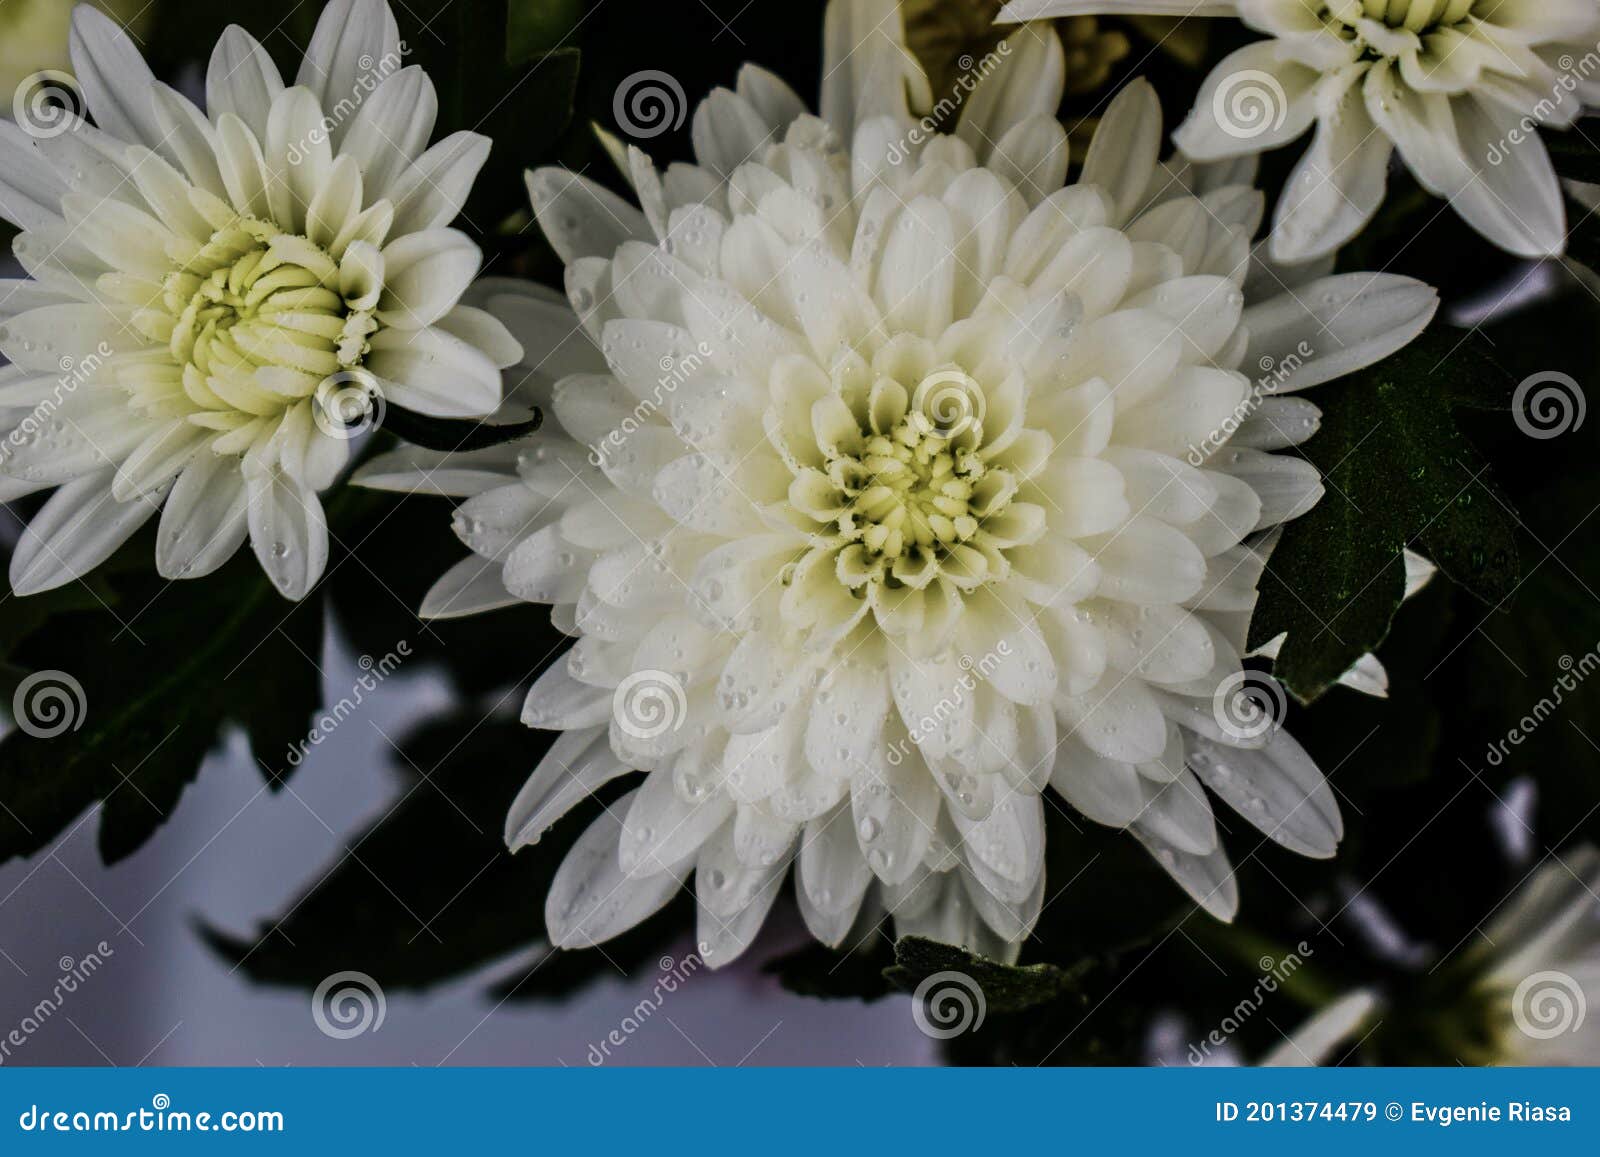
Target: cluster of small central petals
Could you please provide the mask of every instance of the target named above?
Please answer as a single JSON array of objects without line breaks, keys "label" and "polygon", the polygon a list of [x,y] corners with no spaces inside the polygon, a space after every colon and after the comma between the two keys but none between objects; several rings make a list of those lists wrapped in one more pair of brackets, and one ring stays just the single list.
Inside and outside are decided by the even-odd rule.
[{"label": "cluster of small central petals", "polygon": [[1420,38],[1462,23],[1470,18],[1476,0],[1332,0],[1327,11],[1330,21],[1341,27],[1341,33],[1361,42],[1366,50],[1378,56],[1398,57],[1417,50]]},{"label": "cluster of small central petals", "polygon": [[182,390],[188,405],[178,405],[193,424],[225,431],[252,417],[274,417],[315,390],[328,376],[358,368],[379,325],[374,315],[381,287],[372,275],[376,249],[360,244],[349,245],[342,265],[317,243],[254,217],[240,216],[220,228],[164,278],[159,297],[135,315],[134,323],[147,337],[165,344],[182,372]]},{"label": "cluster of small central petals", "polygon": [[821,532],[825,548],[838,551],[836,574],[845,586],[863,597],[872,583],[923,590],[941,575],[964,590],[1004,576],[1009,567],[995,538],[983,532],[987,521],[1006,510],[1017,488],[1011,473],[985,462],[982,387],[958,367],[948,366],[932,372],[911,390],[893,377],[879,378],[870,392],[862,420],[836,395],[818,401],[813,411],[824,468],[801,470],[789,488],[792,504],[827,528]]},{"label": "cluster of small central petals", "polygon": [[1345,23],[1355,25],[1367,19],[1394,28],[1420,34],[1438,27],[1454,25],[1466,19],[1473,10],[1476,0],[1333,0],[1329,5],[1330,14]]}]

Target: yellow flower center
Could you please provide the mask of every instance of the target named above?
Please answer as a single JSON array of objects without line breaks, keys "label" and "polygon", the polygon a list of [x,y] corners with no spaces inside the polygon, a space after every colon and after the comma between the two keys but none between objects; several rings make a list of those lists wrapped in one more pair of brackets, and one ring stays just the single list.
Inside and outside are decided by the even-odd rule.
[{"label": "yellow flower center", "polygon": [[998,551],[971,546],[985,519],[1008,506],[1017,484],[1006,471],[989,467],[978,453],[983,443],[983,392],[976,382],[960,370],[948,368],[932,372],[911,395],[899,383],[885,379],[875,387],[872,414],[858,438],[829,449],[824,471],[836,494],[831,516],[840,537],[850,544],[841,553],[838,573],[847,586],[860,591],[873,581],[922,588],[943,572],[970,585],[1001,576],[1006,566]]},{"label": "yellow flower center", "polygon": [[284,234],[265,223],[244,217],[236,225],[216,232],[192,259],[166,277],[162,302],[173,321],[168,343],[178,363],[194,362],[205,373],[215,360],[225,365],[282,366],[322,377],[358,365],[365,352],[366,339],[378,328],[371,312],[377,301],[347,302],[340,293],[340,266],[322,249],[304,237]]},{"label": "yellow flower center", "polygon": [[159,298],[135,315],[135,323],[147,337],[165,344],[180,374],[181,403],[168,392],[135,391],[188,412],[190,420],[222,431],[258,418],[274,419],[330,379],[340,381],[357,374],[379,324],[375,316],[381,289],[381,258],[374,247],[350,244],[341,263],[307,237],[283,232],[270,222],[242,216],[214,233],[164,278]]},{"label": "yellow flower center", "polygon": [[1331,19],[1347,26],[1355,35],[1362,36],[1371,47],[1381,52],[1387,52],[1389,38],[1385,32],[1408,33],[1419,36],[1460,23],[1471,15],[1478,0],[1329,0],[1327,14]]}]

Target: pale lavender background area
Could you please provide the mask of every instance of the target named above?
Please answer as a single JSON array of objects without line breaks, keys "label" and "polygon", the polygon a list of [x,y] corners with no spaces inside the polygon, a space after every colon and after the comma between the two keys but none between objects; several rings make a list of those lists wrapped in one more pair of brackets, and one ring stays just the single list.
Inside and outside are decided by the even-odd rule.
[{"label": "pale lavender background area", "polygon": [[[631,981],[604,977],[562,1004],[496,1003],[486,992],[499,977],[518,974],[519,957],[423,995],[390,992],[381,1029],[342,1041],[319,1032],[305,991],[256,987],[209,952],[193,930],[197,918],[241,936],[280,911],[342,850],[346,838],[388,807],[398,791],[388,739],[447,703],[447,691],[433,675],[402,670],[311,755],[292,780],[293,793],[268,794],[240,736],[210,757],[169,823],[138,853],[109,870],[101,867],[95,845],[98,816],[91,810],[48,851],[0,868],[0,1040],[56,985],[60,958],[82,959],[104,939],[114,954],[5,1064],[226,1065],[465,1064],[586,1065],[590,1047],[618,1027],[659,980],[653,967]],[[772,927],[741,962],[720,973],[694,972],[605,1063],[626,1065],[935,1064],[935,1046],[914,1027],[908,996],[867,1003],[794,997],[758,971],[760,963],[803,941],[803,929]],[[360,672],[335,638],[323,663],[329,702],[346,694]],[[669,954],[680,960],[693,948],[689,929]],[[526,900],[536,912],[542,896]]]}]

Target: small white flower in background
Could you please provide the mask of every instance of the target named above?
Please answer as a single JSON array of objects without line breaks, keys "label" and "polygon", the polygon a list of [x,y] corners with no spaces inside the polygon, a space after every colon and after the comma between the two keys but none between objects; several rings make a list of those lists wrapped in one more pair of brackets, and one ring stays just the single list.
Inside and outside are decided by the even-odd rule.
[{"label": "small white flower in background", "polygon": [[1474,977],[1474,990],[1490,1003],[1492,1024],[1498,1028],[1499,1063],[1539,1066],[1556,1065],[1592,1066],[1600,1062],[1600,852],[1588,844],[1554,856],[1541,866],[1482,929],[1482,941],[1469,951],[1467,965]]},{"label": "small white flower in background", "polygon": [[1341,1048],[1351,1043],[1370,1022],[1382,1006],[1375,993],[1359,990],[1339,998],[1309,1018],[1258,1062],[1261,1067],[1309,1067],[1322,1065],[1336,1058]]},{"label": "small white flower in background", "polygon": [[[888,908],[898,928],[1013,960],[1044,903],[1044,795],[1050,785],[1090,819],[1132,830],[1199,904],[1228,920],[1238,896],[1205,785],[1280,844],[1310,856],[1331,857],[1343,830],[1332,793],[1303,749],[1277,727],[1230,731],[1213,698],[1241,670],[1239,655],[1264,559],[1245,539],[1310,509],[1322,492],[1315,470],[1281,450],[1313,434],[1319,411],[1293,393],[1384,358],[1424,329],[1437,304],[1431,289],[1398,276],[1301,274],[1291,293],[1249,255],[1264,203],[1249,185],[1158,164],[1162,126],[1153,90],[1137,83],[1109,107],[1079,182],[1066,188],[1067,136],[1053,115],[1063,93],[1063,50],[1049,24],[1021,29],[967,101],[954,135],[935,134],[912,118],[928,96],[890,0],[837,0],[828,8],[822,119],[772,74],[751,65],[697,107],[692,132],[697,161],[658,171],[637,148],[621,154],[643,211],[567,170],[543,169],[528,178],[537,220],[565,262],[570,306],[540,289],[497,280],[479,289],[522,342],[557,421],[527,444],[449,457],[406,449],[372,463],[359,478],[368,485],[462,495],[456,530],[474,552],[432,590],[425,614],[467,614],[523,599],[547,603],[576,646],[532,687],[524,720],[562,733],[511,809],[506,837],[523,847],[601,785],[640,768],[648,777],[580,837],[551,886],[545,919],[556,944],[582,947],[621,933],[661,907],[692,872],[706,960],[721,965],[752,941],[792,862],[804,920],[829,945]],[[1284,367],[1271,395],[1256,396],[1241,367]]]},{"label": "small white flower in background", "polygon": [[[1456,1049],[1467,1055],[1436,1057],[1433,1062],[1541,1066],[1592,1066],[1600,1062],[1600,965],[1600,851],[1587,844],[1553,856],[1539,867],[1480,930],[1478,940],[1453,961],[1445,961],[1445,976],[1459,978],[1458,1003],[1452,1007],[1419,1011],[1446,1019],[1453,1030],[1441,1037],[1440,1049]],[[1334,1059],[1340,1050],[1374,1027],[1384,1005],[1375,990],[1360,989],[1343,996],[1309,1019],[1260,1061],[1267,1066],[1318,1065]]]},{"label": "small white flower in background", "polygon": [[56,587],[96,567],[160,509],[157,567],[168,578],[198,577],[225,563],[247,536],[268,576],[287,597],[301,598],[323,573],[329,539],[318,494],[335,480],[364,411],[385,402],[441,417],[479,416],[500,405],[500,370],[521,355],[502,323],[457,301],[479,267],[480,252],[465,235],[449,228],[489,150],[487,138],[461,131],[427,149],[438,102],[422,69],[403,66],[395,18],[382,0],[336,0],[324,12],[294,86],[287,89],[263,47],[236,25],[223,34],[209,63],[206,113],[154,78],[128,37],[100,12],[80,6],[73,19],[71,59],[95,128],[80,120],[40,127],[0,120],[0,214],[21,228],[13,252],[33,279],[0,282],[0,351],[13,362],[0,375],[0,501],[59,486],[31,522],[12,557],[11,584],[19,595]]},{"label": "small white flower in background", "polygon": [[1445,199],[1482,236],[1516,255],[1536,257],[1562,253],[1567,237],[1560,185],[1536,126],[1567,128],[1587,105],[1600,104],[1600,74],[1592,64],[1600,44],[1600,5],[1593,0],[1240,0],[1208,4],[1185,0],[1014,0],[998,17],[1004,22],[1083,13],[1233,16],[1272,38],[1251,44],[1223,59],[1208,78],[1175,142],[1195,160],[1214,161],[1277,149],[1316,129],[1311,145],[1289,179],[1276,211],[1271,251],[1277,260],[1296,263],[1326,255],[1356,236],[1375,214],[1384,198],[1389,161],[1395,150],[1426,190]]}]

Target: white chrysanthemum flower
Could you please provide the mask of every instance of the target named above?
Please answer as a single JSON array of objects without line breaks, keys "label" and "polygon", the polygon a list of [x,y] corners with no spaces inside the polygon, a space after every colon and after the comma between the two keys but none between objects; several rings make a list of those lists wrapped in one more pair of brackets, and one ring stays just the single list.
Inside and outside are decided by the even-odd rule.
[{"label": "white chrysanthemum flower", "polygon": [[206,84],[209,115],[154,78],[130,40],[103,14],[85,7],[75,13],[71,49],[76,75],[97,128],[81,122],[0,123],[0,213],[20,227],[13,251],[33,280],[0,282],[0,349],[11,362],[0,377],[0,500],[60,486],[26,530],[12,558],[11,583],[17,594],[46,590],[87,573],[161,509],[156,563],[167,578],[194,577],[214,571],[248,538],[268,575],[285,596],[301,598],[322,574],[329,541],[319,496],[347,461],[352,420],[384,401],[436,416],[480,416],[500,404],[500,371],[521,353],[498,320],[457,302],[481,263],[477,246],[447,225],[456,215],[489,149],[486,137],[461,131],[427,149],[437,105],[432,84],[419,67],[404,67],[395,19],[382,0],[335,0],[323,14],[294,87],[286,88],[263,47],[237,26],[225,32],[212,57]]},{"label": "white chrysanthemum flower", "polygon": [[[1411,1014],[1443,1018],[1448,1027],[1436,1047],[1458,1055],[1434,1057],[1434,1062],[1536,1066],[1592,1066],[1600,1062],[1600,1019],[1591,1015],[1600,1004],[1600,851],[1584,844],[1544,862],[1481,929],[1480,939],[1457,958],[1432,969],[1452,1004],[1449,1008],[1407,1007]],[[1370,1029],[1384,1005],[1375,989],[1357,989],[1334,1002],[1306,1022],[1263,1059],[1263,1065],[1323,1064],[1360,1033]]]},{"label": "white chrysanthemum flower", "polygon": [[[1321,487],[1304,460],[1272,453],[1312,434],[1319,411],[1291,393],[1383,358],[1418,334],[1434,312],[1434,292],[1407,279],[1361,274],[1310,280],[1283,294],[1265,265],[1246,283],[1263,197],[1253,189],[1162,168],[1157,99],[1140,83],[1110,106],[1079,182],[1066,187],[1062,49],[1049,25],[1021,29],[970,98],[954,135],[934,134],[910,115],[927,86],[904,46],[893,0],[835,0],[827,15],[823,120],[771,74],[751,66],[699,106],[692,125],[697,162],[657,172],[637,148],[623,156],[643,211],[569,171],[543,169],[528,178],[536,217],[566,265],[571,309],[504,281],[484,289],[552,387],[558,426],[523,446],[446,457],[404,450],[370,465],[367,485],[467,495],[456,529],[475,554],[440,580],[423,612],[464,615],[518,598],[547,603],[577,644],[532,687],[524,720],[563,733],[510,810],[509,843],[527,845],[600,785],[640,768],[649,776],[581,836],[553,883],[545,917],[557,945],[592,945],[645,919],[693,872],[708,961],[730,960],[752,940],[793,861],[800,909],[818,939],[838,945],[859,916],[889,907],[898,928],[1012,959],[1044,901],[1044,788],[1051,786],[1092,820],[1132,830],[1195,899],[1226,920],[1238,899],[1205,784],[1279,843],[1312,856],[1332,856],[1342,828],[1321,773],[1287,734],[1217,707],[1245,679],[1238,659],[1264,558],[1245,538],[1310,509]],[[1241,366],[1275,371],[1257,394]],[[1259,281],[1277,295],[1247,309]]]},{"label": "white chrysanthemum flower", "polygon": [[1590,66],[1600,39],[1600,4],[1593,0],[1240,0],[1202,3],[1190,0],[1013,0],[1001,14],[1002,21],[1084,13],[1235,16],[1271,38],[1235,51],[1213,70],[1174,141],[1188,156],[1204,162],[1242,156],[1286,145],[1314,127],[1316,136],[1291,176],[1276,211],[1271,252],[1281,262],[1305,261],[1330,253],[1360,232],[1383,203],[1389,160],[1396,150],[1423,187],[1451,205],[1478,233],[1514,254],[1535,257],[1562,253],[1567,238],[1561,188],[1536,127],[1568,128],[1587,105],[1600,104],[1600,78]]}]

